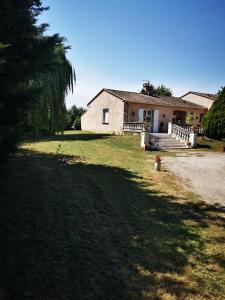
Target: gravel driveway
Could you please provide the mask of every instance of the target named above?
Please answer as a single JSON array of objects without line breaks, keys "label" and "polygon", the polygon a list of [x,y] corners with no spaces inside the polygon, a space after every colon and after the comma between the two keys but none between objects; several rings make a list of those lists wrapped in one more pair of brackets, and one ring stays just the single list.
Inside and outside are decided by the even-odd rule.
[{"label": "gravel driveway", "polygon": [[186,188],[202,196],[203,200],[212,203],[218,203],[225,206],[225,154],[223,154],[208,152],[192,152],[184,151],[186,152],[177,153],[177,157],[164,157],[163,161],[165,168],[171,171],[180,178]]}]

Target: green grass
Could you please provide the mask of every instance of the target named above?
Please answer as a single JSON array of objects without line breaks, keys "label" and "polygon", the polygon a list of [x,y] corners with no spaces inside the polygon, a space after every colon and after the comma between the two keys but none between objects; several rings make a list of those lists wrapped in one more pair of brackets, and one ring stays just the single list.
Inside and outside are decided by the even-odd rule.
[{"label": "green grass", "polygon": [[198,137],[197,144],[198,142],[198,148],[202,149],[200,150],[205,150],[216,151],[216,152],[224,150],[223,149],[224,146],[225,148],[225,141],[216,140],[210,139],[206,137]]},{"label": "green grass", "polygon": [[172,154],[164,152],[145,152],[140,149],[140,141],[138,136],[113,136],[76,132],[69,132],[63,136],[57,136],[39,141],[28,141],[22,145],[20,151],[9,160],[1,169],[0,185],[1,207],[0,213],[1,227],[1,258],[0,291],[1,299],[149,299],[224,299],[225,287],[224,211],[215,206],[209,206],[199,201],[198,196],[184,191],[173,176],[165,170],[156,173],[153,168],[155,154],[161,154],[163,164],[163,156]]}]

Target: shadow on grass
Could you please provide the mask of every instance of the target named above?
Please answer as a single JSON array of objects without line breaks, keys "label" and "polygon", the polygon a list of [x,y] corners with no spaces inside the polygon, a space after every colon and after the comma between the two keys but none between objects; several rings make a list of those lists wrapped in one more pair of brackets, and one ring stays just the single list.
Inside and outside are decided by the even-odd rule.
[{"label": "shadow on grass", "polygon": [[144,299],[147,292],[149,299],[161,299],[160,292],[174,295],[179,299],[191,297],[199,292],[171,274],[182,275],[190,255],[197,256],[204,245],[199,236],[185,224],[185,220],[193,220],[203,227],[207,227],[207,222],[211,217],[210,212],[220,209],[190,203],[183,204],[176,202],[176,197],[159,195],[153,188],[147,191],[145,184],[138,183],[138,178],[133,173],[119,168],[83,163],[82,158],[76,157],[49,156],[31,152],[26,152],[14,157],[10,164],[1,170],[1,207],[0,211],[1,229],[1,250],[0,299],[138,299]]},{"label": "shadow on grass", "polygon": [[41,138],[39,137],[36,139],[30,139],[26,140],[29,142],[33,142],[54,141],[88,141],[93,140],[106,139],[110,137],[112,135],[106,134],[88,133],[83,133],[81,134],[74,132],[74,134],[52,135],[54,136],[45,137]]},{"label": "shadow on grass", "polygon": [[209,149],[213,148],[209,145],[207,144],[197,144],[197,148]]}]

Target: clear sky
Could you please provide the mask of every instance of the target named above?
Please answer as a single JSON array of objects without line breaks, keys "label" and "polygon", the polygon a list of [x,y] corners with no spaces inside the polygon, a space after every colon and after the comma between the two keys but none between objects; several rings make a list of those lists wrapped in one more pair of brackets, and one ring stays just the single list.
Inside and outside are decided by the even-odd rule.
[{"label": "clear sky", "polygon": [[142,80],[149,80],[156,85],[163,83],[172,89],[175,96],[180,96],[190,90],[216,93],[220,87],[225,84],[225,0],[100,0],[43,0],[43,4],[50,7],[49,11],[43,13],[39,22],[45,22],[50,24],[49,34],[58,33],[66,37],[72,48],[68,53],[68,57],[76,69],[77,82],[74,94],[67,97],[67,106],[74,104],[85,107],[88,101],[104,87],[109,88],[133,91],[141,90]]}]

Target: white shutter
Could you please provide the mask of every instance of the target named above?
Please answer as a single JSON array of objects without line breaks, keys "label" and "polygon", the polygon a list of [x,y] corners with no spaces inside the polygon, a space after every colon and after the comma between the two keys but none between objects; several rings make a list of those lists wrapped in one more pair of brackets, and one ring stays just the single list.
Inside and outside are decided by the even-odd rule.
[{"label": "white shutter", "polygon": [[138,122],[143,122],[143,119],[144,109],[139,109],[138,112]]},{"label": "white shutter", "polygon": [[159,110],[154,110],[153,117],[153,133],[157,133],[159,129]]}]

